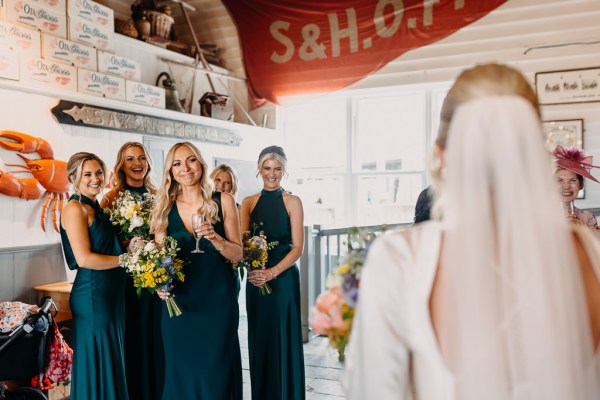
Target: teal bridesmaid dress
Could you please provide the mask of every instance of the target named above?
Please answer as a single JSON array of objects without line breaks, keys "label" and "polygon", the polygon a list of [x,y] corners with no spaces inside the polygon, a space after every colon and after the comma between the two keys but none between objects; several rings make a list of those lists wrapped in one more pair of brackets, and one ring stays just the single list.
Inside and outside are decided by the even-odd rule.
[{"label": "teal bridesmaid dress", "polygon": [[[273,292],[268,295],[260,295],[258,288],[248,282],[246,288],[246,301],[248,324],[248,341],[252,400],[296,400],[305,399],[305,378],[300,306],[300,283],[299,268],[294,264],[269,283]],[[268,242],[278,241],[278,245],[269,252],[267,267],[275,266],[290,250],[292,245],[290,220],[283,201],[283,189],[272,191],[262,190],[261,195],[250,217],[250,229],[255,224],[264,224],[257,231],[263,230]]]},{"label": "teal bridesmaid dress", "polygon": [[[239,278],[232,266],[205,237],[200,240],[200,248],[204,253],[196,254],[190,253],[195,247],[195,240],[191,232],[187,231],[179,214],[175,203],[168,217],[167,235],[174,237],[178,242],[180,249],[178,256],[189,261],[183,268],[184,282],[177,282],[172,292],[178,305],[182,311],[181,316],[169,318],[167,307],[163,305],[162,329],[165,357],[165,383],[162,400],[242,400],[241,354],[237,330],[239,322],[239,310],[236,285]],[[220,193],[214,193],[213,198],[219,205],[219,220],[213,225],[215,230],[220,236],[225,237],[222,210],[220,206]]]},{"label": "teal bridesmaid dress", "polygon": [[[130,399],[156,400],[161,398],[164,384],[164,353],[162,341],[161,328],[162,302],[158,296],[143,289],[141,297],[138,297],[131,277],[127,276],[125,291],[125,360],[126,376]],[[141,195],[148,192],[145,187],[135,187],[124,184],[124,189]]]},{"label": "teal bridesmaid dress", "polygon": [[[114,400],[129,399],[125,375],[124,356],[124,306],[125,272],[121,267],[105,270],[95,270],[84,268],[78,266],[66,232],[61,226],[60,232],[66,261],[69,268],[78,271],[70,294],[70,306],[73,318],[74,346],[71,393],[70,400]],[[122,252],[120,243],[109,220],[96,201],[83,196],[72,195],[69,201],[80,201],[93,207],[95,211],[94,221],[89,229],[91,252],[108,255],[118,255]]]}]

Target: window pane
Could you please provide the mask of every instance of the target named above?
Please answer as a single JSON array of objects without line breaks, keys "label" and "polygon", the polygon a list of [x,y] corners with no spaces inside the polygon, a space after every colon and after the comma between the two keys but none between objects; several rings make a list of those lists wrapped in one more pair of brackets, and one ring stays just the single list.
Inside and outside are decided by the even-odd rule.
[{"label": "window pane", "polygon": [[319,224],[328,228],[344,226],[346,207],[344,192],[344,184],[342,176],[327,176],[323,177],[314,177],[291,179],[285,186],[286,189],[299,196],[302,200],[303,204],[305,225]]},{"label": "window pane", "polygon": [[357,118],[355,142],[356,143],[354,171],[392,171],[396,170],[409,171],[424,170],[425,150],[426,143],[425,136],[425,115],[426,109],[425,94],[421,92],[414,93],[396,94],[391,96],[365,97],[356,100],[356,108]]},{"label": "window pane", "polygon": [[332,98],[285,108],[285,147],[290,162],[289,169],[309,171],[317,169],[329,171],[344,172],[346,168],[347,152],[347,100],[343,98]]},{"label": "window pane", "polygon": [[412,222],[414,217],[414,211],[417,198],[422,189],[423,174],[403,174],[401,175],[388,175],[362,176],[358,177],[357,192],[357,226],[383,224]]}]

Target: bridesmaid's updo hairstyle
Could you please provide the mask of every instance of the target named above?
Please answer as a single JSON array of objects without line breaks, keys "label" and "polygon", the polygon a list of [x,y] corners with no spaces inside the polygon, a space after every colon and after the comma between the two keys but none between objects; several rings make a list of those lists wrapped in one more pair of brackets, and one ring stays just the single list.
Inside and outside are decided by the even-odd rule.
[{"label": "bridesmaid's updo hairstyle", "polygon": [[267,160],[277,160],[282,164],[283,168],[283,173],[286,174],[287,158],[283,149],[283,148],[273,145],[265,148],[260,152],[258,161],[257,166],[257,172],[256,176],[259,177],[260,173],[263,163]]},{"label": "bridesmaid's updo hairstyle", "polygon": [[79,194],[77,189],[81,179],[82,173],[83,165],[85,161],[96,161],[100,164],[104,177],[106,174],[106,166],[104,162],[96,155],[92,153],[84,152],[78,152],[71,156],[67,163],[67,173],[68,181],[73,185],[75,193]]}]

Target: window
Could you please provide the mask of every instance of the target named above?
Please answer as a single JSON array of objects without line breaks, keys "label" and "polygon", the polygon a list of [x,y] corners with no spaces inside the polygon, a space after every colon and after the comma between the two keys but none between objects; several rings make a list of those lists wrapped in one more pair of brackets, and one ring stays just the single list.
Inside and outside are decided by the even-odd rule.
[{"label": "window", "polygon": [[427,184],[426,169],[433,129],[437,130],[440,108],[447,89],[438,86],[403,89],[399,88],[365,92],[349,92],[332,95],[303,104],[281,109],[286,152],[290,161],[288,169],[292,178],[285,184],[286,188],[299,195],[303,201],[306,225],[319,224],[327,228],[338,227],[373,225],[388,223],[411,222],[414,216],[414,208],[418,195]]}]

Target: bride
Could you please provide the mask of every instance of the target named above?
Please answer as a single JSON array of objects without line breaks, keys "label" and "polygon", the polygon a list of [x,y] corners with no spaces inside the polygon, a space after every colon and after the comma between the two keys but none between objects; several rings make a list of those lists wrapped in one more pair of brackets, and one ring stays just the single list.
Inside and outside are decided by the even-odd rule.
[{"label": "bride", "polygon": [[511,67],[492,64],[475,67],[462,73],[444,100],[436,147],[439,163],[436,176],[437,207],[444,212],[442,221],[432,221],[380,238],[372,246],[362,275],[360,297],[351,337],[344,382],[348,400],[397,398],[493,400],[518,399],[600,399],[600,371],[600,249],[597,236],[591,230],[567,224],[556,206],[559,200],[552,175],[551,159],[545,149],[535,94],[523,76]]}]

